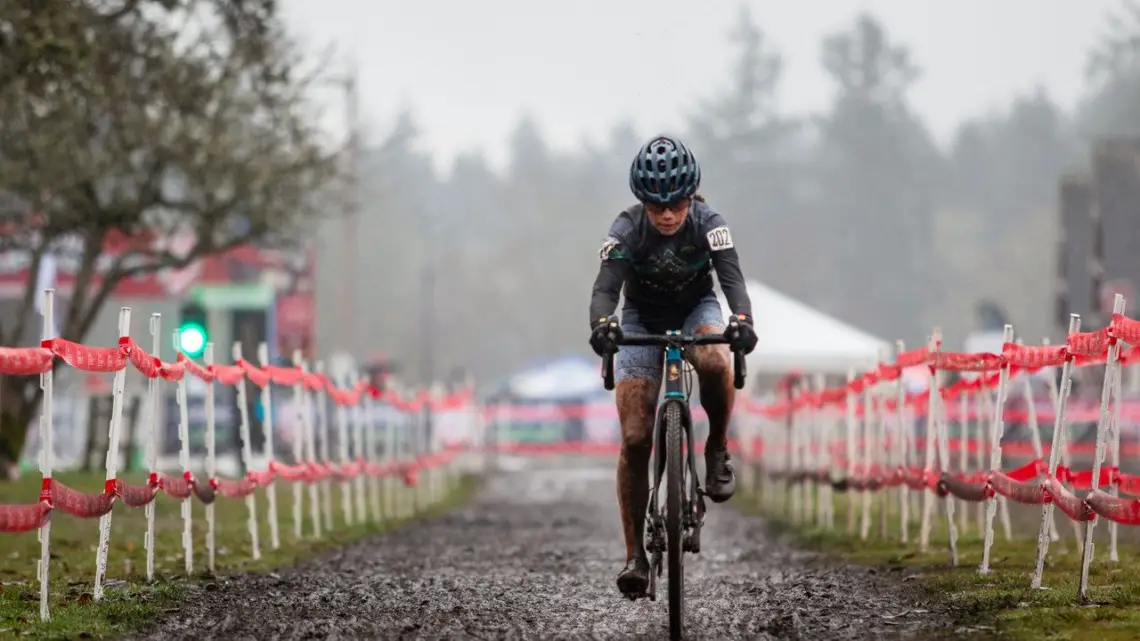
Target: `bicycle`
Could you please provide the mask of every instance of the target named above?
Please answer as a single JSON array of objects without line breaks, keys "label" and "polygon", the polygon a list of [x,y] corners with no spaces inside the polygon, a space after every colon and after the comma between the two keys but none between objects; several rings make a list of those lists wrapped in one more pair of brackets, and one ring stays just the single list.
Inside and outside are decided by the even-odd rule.
[{"label": "bicycle", "polygon": [[[650,555],[649,585],[645,596],[656,602],[656,580],[663,572],[662,556],[668,554],[668,590],[670,635],[672,639],[683,639],[684,602],[683,597],[683,552],[700,553],[700,534],[706,510],[703,490],[698,477],[692,440],[692,420],[689,403],[692,387],[692,368],[684,357],[689,347],[730,343],[723,335],[683,335],[681,331],[671,330],[662,334],[627,334],[615,342],[617,346],[664,346],[665,395],[657,410],[653,437],[654,467],[654,480],[648,503],[646,522],[646,548]],[[743,389],[746,371],[743,352],[734,350],[734,388]],[[606,390],[614,389],[613,352],[603,354],[603,378]],[[666,498],[663,518],[658,504],[659,492],[663,472],[666,478]]]}]

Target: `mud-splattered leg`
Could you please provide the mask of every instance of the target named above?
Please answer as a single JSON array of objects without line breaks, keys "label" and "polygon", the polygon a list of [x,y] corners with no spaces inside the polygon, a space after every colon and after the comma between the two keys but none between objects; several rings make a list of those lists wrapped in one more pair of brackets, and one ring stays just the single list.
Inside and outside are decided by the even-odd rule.
[{"label": "mud-splattered leg", "polygon": [[621,447],[617,473],[617,491],[625,541],[627,562],[644,554],[644,525],[649,493],[649,465],[652,446],[652,428],[656,398],[660,381],[643,378],[626,378],[616,383],[616,396],[619,419],[621,426]]}]

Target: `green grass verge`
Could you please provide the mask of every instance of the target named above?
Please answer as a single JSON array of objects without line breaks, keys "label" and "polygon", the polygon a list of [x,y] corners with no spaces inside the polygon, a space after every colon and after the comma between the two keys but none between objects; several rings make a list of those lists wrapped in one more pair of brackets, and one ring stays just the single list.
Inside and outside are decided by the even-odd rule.
[{"label": "green grass verge", "polygon": [[[191,582],[210,582],[207,566],[205,507],[192,497],[195,575],[185,576],[181,540],[183,526],[179,502],[161,494],[156,499],[155,581],[145,580],[145,511],[114,505],[104,598],[96,603],[91,595],[95,570],[95,552],[99,535],[99,519],[79,519],[60,512],[53,515],[51,534],[50,598],[51,620],[45,623],[39,619],[39,586],[35,576],[35,564],[41,548],[35,532],[0,535],[0,638],[55,639],[88,639],[111,638],[137,630],[163,611],[177,607]],[[305,518],[302,541],[293,537],[291,483],[281,483],[277,489],[281,548],[270,550],[265,491],[256,492],[261,559],[252,561],[245,501],[219,497],[216,503],[216,571],[264,571],[293,564],[319,552],[392,529],[412,520],[436,515],[466,503],[480,485],[477,477],[462,477],[456,489],[438,504],[409,519],[394,519],[384,523],[344,526],[339,489],[334,484],[333,495],[335,528],[318,540],[311,538],[312,522]],[[0,485],[0,504],[33,503],[39,492],[38,477]],[[103,486],[102,475],[61,474],[56,477],[69,486],[85,492],[99,492]],[[309,513],[307,488],[304,496],[306,518]],[[127,477],[128,482],[143,483],[142,477]]]},{"label": "green grass verge", "polygon": [[[836,495],[834,531],[811,524],[796,524],[785,509],[762,509],[758,496],[745,494],[737,506],[744,511],[763,515],[779,530],[789,535],[801,546],[853,564],[876,567],[899,573],[900,579],[919,586],[935,598],[950,606],[958,627],[976,630],[982,636],[1035,641],[1085,640],[1112,641],[1140,639],[1140,546],[1122,535],[1118,546],[1120,561],[1114,564],[1108,560],[1107,520],[1096,526],[1095,557],[1090,569],[1090,589],[1087,603],[1077,598],[1081,559],[1071,522],[1056,510],[1057,526],[1061,539],[1050,544],[1044,572],[1044,590],[1031,590],[1030,583],[1036,556],[1036,528],[1040,518],[1040,508],[1010,504],[1013,539],[1006,541],[999,520],[995,518],[995,536],[991,551],[991,572],[985,576],[976,572],[982,558],[983,542],[978,533],[977,504],[970,504],[970,530],[958,539],[959,567],[951,567],[944,503],[939,499],[929,550],[921,554],[917,549],[919,522],[913,521],[908,545],[899,540],[900,523],[897,512],[888,507],[888,539],[880,539],[880,510],[874,505],[870,537],[865,541],[858,536],[861,508],[857,508],[855,535],[847,534],[848,495]],[[891,506],[897,502],[897,495],[891,494]]]}]

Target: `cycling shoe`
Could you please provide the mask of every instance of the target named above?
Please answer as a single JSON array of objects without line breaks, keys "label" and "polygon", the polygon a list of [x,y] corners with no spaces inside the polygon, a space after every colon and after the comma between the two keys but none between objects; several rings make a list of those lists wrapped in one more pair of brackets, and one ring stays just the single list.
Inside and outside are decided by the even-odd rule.
[{"label": "cycling shoe", "polygon": [[730,461],[730,456],[725,445],[718,446],[708,445],[705,454],[706,466],[705,493],[714,503],[722,503],[732,497],[736,488],[736,481],[733,467]]},{"label": "cycling shoe", "polygon": [[646,557],[639,555],[628,562],[617,577],[617,585],[620,592],[631,599],[645,595],[648,590],[649,582],[650,565]]}]

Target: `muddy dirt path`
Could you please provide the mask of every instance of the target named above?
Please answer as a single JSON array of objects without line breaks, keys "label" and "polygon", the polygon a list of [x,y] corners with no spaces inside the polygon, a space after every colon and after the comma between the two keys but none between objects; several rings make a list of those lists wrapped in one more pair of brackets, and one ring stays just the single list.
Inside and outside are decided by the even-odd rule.
[{"label": "muddy dirt path", "polygon": [[[612,461],[567,460],[540,462],[493,477],[473,503],[461,510],[363,542],[274,575],[240,575],[221,580],[211,589],[197,588],[185,606],[139,636],[150,639],[283,639],[434,638],[465,639],[667,638],[667,607],[663,584],[656,602],[621,599],[613,581],[625,558],[615,504]],[[773,537],[761,521],[713,504],[703,534],[704,549],[700,556],[685,555],[688,638],[811,639],[912,639],[946,632],[946,617],[937,605],[924,602],[897,574],[830,565]]]}]

